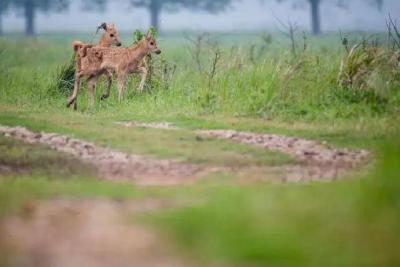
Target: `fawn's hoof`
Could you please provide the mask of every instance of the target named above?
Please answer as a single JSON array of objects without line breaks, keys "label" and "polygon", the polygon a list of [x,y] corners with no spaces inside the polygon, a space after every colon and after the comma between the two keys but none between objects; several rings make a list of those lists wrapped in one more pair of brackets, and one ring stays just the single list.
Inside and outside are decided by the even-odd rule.
[{"label": "fawn's hoof", "polygon": [[74,99],[69,99],[67,102],[66,107],[69,108],[73,103],[74,105],[74,109],[76,106],[76,100]]},{"label": "fawn's hoof", "polygon": [[102,100],[106,100],[109,96],[110,95],[102,95],[100,99]]}]

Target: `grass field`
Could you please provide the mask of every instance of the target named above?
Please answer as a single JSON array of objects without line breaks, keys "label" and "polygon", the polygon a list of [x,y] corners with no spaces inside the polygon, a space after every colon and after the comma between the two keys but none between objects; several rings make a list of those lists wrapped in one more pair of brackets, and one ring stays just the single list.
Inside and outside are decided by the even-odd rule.
[{"label": "grass field", "polygon": [[[145,93],[137,93],[138,77],[129,79],[127,97],[118,104],[115,83],[108,101],[100,101],[104,81],[96,89],[96,105],[92,110],[87,107],[86,89],[80,93],[77,112],[65,108],[66,93],[55,86],[58,69],[72,58],[70,43],[73,39],[87,40],[90,35],[50,33],[31,41],[12,34],[0,40],[0,125],[23,126],[35,132],[45,131],[68,135],[119,151],[164,159],[171,158],[190,163],[228,167],[283,166],[297,161],[282,153],[217,139],[199,137],[194,131],[198,129],[231,129],[260,133],[272,133],[323,141],[333,146],[369,150],[374,158],[368,173],[358,171],[343,179],[328,183],[315,182],[298,184],[238,183],[237,175],[230,173],[218,173],[189,185],[162,187],[147,187],[98,180],[92,167],[72,157],[36,144],[28,144],[0,136],[0,220],[23,211],[26,203],[55,197],[130,200],[151,198],[168,200],[181,199],[185,202],[200,204],[158,211],[141,216],[139,222],[152,227],[167,239],[178,255],[189,258],[199,266],[398,266],[400,262],[398,251],[400,244],[400,123],[400,64],[394,66],[368,59],[371,44],[366,43],[359,58],[367,58],[368,64],[358,61],[349,72],[366,71],[354,78],[354,86],[341,86],[338,82],[341,60],[347,55],[339,37],[334,34],[315,38],[298,36],[296,50],[292,52],[290,43],[283,36],[258,33],[213,33],[198,41],[196,33],[191,33],[185,38],[179,33],[161,35],[159,45],[163,52],[160,58],[153,56],[154,72]],[[120,121],[169,122],[181,128],[177,130],[127,128],[115,123]],[[353,34],[348,37],[351,44],[362,43],[362,34]],[[124,34],[123,45],[130,44],[130,35]],[[383,33],[367,40],[378,38],[385,48]],[[10,264],[0,260],[0,266]]]}]

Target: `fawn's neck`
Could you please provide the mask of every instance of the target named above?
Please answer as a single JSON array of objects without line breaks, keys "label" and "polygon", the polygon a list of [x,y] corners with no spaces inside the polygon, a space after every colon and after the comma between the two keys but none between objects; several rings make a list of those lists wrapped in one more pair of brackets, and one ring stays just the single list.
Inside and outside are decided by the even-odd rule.
[{"label": "fawn's neck", "polygon": [[136,59],[140,61],[149,53],[149,50],[145,42],[144,41],[140,41],[137,45],[134,46],[129,48],[131,54],[134,54]]},{"label": "fawn's neck", "polygon": [[98,45],[100,46],[107,47],[111,47],[111,45],[108,41],[105,34],[103,34]]}]

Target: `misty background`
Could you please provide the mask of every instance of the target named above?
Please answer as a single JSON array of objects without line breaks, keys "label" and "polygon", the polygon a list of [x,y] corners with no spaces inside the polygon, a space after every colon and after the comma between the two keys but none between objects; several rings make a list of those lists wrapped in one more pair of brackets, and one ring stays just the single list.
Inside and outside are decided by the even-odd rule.
[{"label": "misty background", "polygon": [[[311,26],[310,4],[302,0],[296,0],[279,2],[277,1],[243,0],[232,2],[231,6],[224,11],[213,14],[203,10],[192,11],[187,9],[177,9],[172,12],[162,12],[159,19],[162,30],[198,30],[239,31],[257,31],[264,30],[273,31],[277,29],[277,18],[283,21],[290,21],[296,23],[301,29],[310,30]],[[84,0],[71,0],[68,9],[58,12],[36,12],[35,26],[37,33],[52,31],[93,31],[100,22],[114,22],[121,31],[132,31],[138,28],[142,29],[150,26],[150,16],[147,9],[130,5],[128,1],[118,0],[109,0],[101,11],[95,9],[89,11],[82,8]],[[348,31],[382,31],[386,30],[385,18],[390,12],[394,19],[400,20],[400,0],[385,0],[380,9],[364,0],[358,0],[346,1],[346,7],[338,5],[337,1],[323,0],[320,5],[321,27],[324,32],[343,30]],[[21,10],[9,9],[3,16],[3,26],[4,32],[23,32],[25,27],[24,14]]]}]

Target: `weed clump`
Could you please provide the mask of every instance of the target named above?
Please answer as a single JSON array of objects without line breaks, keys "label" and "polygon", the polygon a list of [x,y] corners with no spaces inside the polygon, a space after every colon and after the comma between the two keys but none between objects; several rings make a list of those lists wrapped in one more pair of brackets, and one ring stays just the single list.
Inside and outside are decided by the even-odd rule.
[{"label": "weed clump", "polygon": [[71,58],[69,62],[65,64],[60,66],[57,70],[55,81],[50,87],[48,91],[49,95],[60,94],[66,96],[71,95],[74,87],[75,75],[75,53]]},{"label": "weed clump", "polygon": [[342,87],[354,90],[374,91],[375,93],[379,94],[383,93],[385,89],[389,89],[400,83],[399,53],[385,50],[384,48],[367,45],[355,45],[349,52],[342,61],[339,73],[338,82]]}]

